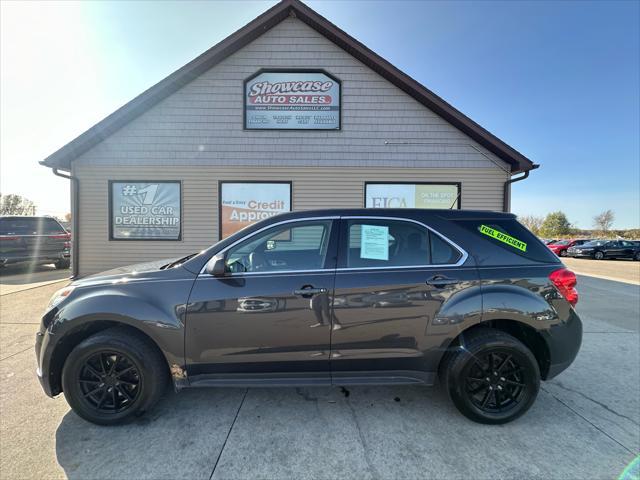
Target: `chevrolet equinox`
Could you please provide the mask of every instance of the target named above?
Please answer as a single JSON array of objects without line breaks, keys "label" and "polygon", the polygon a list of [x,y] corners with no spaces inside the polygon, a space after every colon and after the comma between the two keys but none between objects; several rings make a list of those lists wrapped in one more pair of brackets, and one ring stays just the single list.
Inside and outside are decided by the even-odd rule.
[{"label": "chevrolet equinox", "polygon": [[460,412],[474,421],[491,424],[508,423],[528,410],[536,398],[541,382],[555,376],[572,364],[581,344],[582,324],[574,309],[577,299],[576,278],[549,249],[510,214],[462,210],[372,209],[293,212],[262,220],[200,252],[184,258],[125,267],[77,280],[54,294],[43,317],[36,342],[39,378],[47,396],[63,393],[73,410],[88,421],[105,425],[119,423],[150,410],[171,381],[177,390],[187,387],[244,387],[403,384],[433,385],[438,379]]}]

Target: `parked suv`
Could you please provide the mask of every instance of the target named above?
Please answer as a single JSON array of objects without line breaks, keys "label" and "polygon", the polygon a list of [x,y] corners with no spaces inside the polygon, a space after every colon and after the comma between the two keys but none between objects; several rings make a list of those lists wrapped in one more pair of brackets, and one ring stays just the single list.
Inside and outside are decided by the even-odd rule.
[{"label": "parked suv", "polygon": [[64,393],[73,410],[90,422],[113,425],[150,409],[171,381],[177,389],[192,387],[411,384],[433,385],[438,377],[457,408],[472,420],[492,424],[505,423],[522,415],[533,404],[542,381],[556,376],[573,362],[581,344],[582,326],[574,308],[577,301],[576,278],[551,251],[510,214],[453,210],[355,210],[297,211],[262,220],[201,252],[181,259],[126,267],[78,280],[53,295],[43,317],[37,339],[38,376],[47,395]]},{"label": "parked suv", "polygon": [[35,264],[44,264],[53,263],[57,269],[66,269],[70,267],[70,235],[56,219],[44,216],[0,216],[0,267],[9,264],[27,262]]},{"label": "parked suv", "polygon": [[640,262],[640,243],[635,241],[621,240],[614,240],[610,241],[604,240],[599,240],[586,243],[582,245],[573,247],[567,250],[567,255],[573,257],[583,257],[592,258],[597,260],[623,258],[629,258]]},{"label": "parked suv", "polygon": [[567,250],[572,247],[581,245],[591,241],[592,240],[586,239],[574,239],[572,240],[560,240],[548,245],[548,248],[558,256],[563,257],[567,255]]}]

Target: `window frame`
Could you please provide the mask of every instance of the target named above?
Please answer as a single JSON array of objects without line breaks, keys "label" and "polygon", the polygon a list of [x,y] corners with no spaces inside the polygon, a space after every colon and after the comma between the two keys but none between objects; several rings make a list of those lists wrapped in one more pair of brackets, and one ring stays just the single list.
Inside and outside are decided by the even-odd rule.
[{"label": "window frame", "polygon": [[[374,270],[392,270],[415,269],[428,269],[451,268],[460,267],[465,263],[469,255],[464,249],[444,235],[421,221],[404,217],[379,216],[369,215],[358,215],[356,216],[341,216],[340,235],[340,240],[338,244],[338,250],[339,254],[337,272],[369,271]],[[350,220],[381,220],[398,221],[416,224],[424,228],[429,232],[438,236],[460,254],[460,257],[456,263],[450,264],[433,264],[411,265],[380,266],[360,267],[350,267],[346,266],[347,257],[345,253],[348,247],[349,236],[348,225]]]},{"label": "window frame", "polygon": [[335,267],[327,267],[327,260],[333,258],[335,263],[338,240],[338,236],[340,228],[339,222],[340,216],[323,216],[321,217],[305,217],[286,220],[269,224],[239,239],[221,250],[214,255],[205,263],[200,272],[199,276],[206,277],[216,278],[206,272],[207,264],[215,257],[223,255],[226,260],[229,250],[246,241],[266,231],[279,226],[292,223],[300,223],[318,221],[327,221],[331,222],[328,245],[325,257],[325,265],[321,268],[317,269],[297,270],[278,270],[259,272],[230,272],[225,274],[222,278],[252,276],[257,276],[288,274],[304,274],[320,272],[335,271]]}]

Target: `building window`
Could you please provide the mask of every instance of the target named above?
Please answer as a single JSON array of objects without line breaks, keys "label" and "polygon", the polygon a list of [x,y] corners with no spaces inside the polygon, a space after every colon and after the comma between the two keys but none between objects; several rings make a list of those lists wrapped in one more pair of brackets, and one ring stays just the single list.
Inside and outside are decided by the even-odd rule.
[{"label": "building window", "polygon": [[181,240],[182,212],[181,181],[148,181],[138,180],[126,181],[114,180],[109,182],[109,227],[111,240]]},{"label": "building window", "polygon": [[292,211],[292,182],[250,182],[220,181],[219,186],[219,235],[221,239],[225,238],[250,225],[264,219],[282,213]]},{"label": "building window", "polygon": [[365,208],[412,208],[435,209],[461,209],[461,183],[398,183],[366,182],[365,187]]}]

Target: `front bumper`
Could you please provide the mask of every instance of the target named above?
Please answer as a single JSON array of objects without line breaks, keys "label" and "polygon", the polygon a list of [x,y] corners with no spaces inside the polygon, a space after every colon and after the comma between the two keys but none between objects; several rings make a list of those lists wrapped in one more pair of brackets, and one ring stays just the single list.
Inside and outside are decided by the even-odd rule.
[{"label": "front bumper", "polygon": [[581,347],[583,330],[582,323],[575,310],[571,309],[569,317],[567,321],[551,327],[543,333],[549,352],[550,362],[548,370],[543,380],[549,380],[556,376],[570,366],[575,359]]},{"label": "front bumper", "polygon": [[54,389],[51,381],[52,375],[49,368],[51,361],[51,353],[49,333],[45,330],[44,332],[41,331],[36,334],[35,349],[37,364],[36,374],[41,385],[46,395],[52,398],[61,392]]},{"label": "front bumper", "polygon": [[593,251],[574,252],[568,251],[567,252],[567,256],[572,257],[592,257],[594,253]]}]

